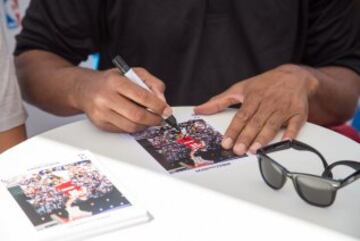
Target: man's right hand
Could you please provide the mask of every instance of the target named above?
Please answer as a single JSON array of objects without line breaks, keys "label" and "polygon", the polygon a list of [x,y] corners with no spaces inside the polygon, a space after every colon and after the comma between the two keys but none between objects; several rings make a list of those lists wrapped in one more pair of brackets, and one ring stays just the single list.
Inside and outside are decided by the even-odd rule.
[{"label": "man's right hand", "polygon": [[85,112],[91,121],[99,128],[107,131],[116,132],[124,132],[133,133],[141,130],[148,126],[156,125],[161,122],[161,117],[166,118],[172,114],[172,110],[166,102],[164,95],[165,87],[164,83],[144,69],[142,68],[135,68],[133,69],[152,91],[149,91],[139,86],[120,74],[120,72],[116,69],[99,72],[98,78],[81,81],[77,87],[76,95],[74,101],[77,108]]}]

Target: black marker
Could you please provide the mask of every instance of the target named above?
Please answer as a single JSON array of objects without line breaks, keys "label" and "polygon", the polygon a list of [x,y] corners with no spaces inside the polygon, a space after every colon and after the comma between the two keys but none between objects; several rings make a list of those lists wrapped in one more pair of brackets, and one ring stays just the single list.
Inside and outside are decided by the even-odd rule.
[{"label": "black marker", "polygon": [[[112,61],[115,66],[120,70],[122,74],[135,83],[145,89],[149,91],[151,91],[149,88],[139,76],[134,72],[132,68],[130,68],[124,60],[123,58],[118,55]],[[182,131],[178,125],[176,118],[172,115],[171,116],[165,119],[164,117],[164,119],[166,123],[175,128],[180,132]]]}]

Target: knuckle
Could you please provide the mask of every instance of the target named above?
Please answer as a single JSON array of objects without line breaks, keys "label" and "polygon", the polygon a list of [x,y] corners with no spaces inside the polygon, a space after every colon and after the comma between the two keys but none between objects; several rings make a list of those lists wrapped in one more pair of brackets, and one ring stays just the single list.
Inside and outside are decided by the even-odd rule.
[{"label": "knuckle", "polygon": [[135,110],[131,112],[131,117],[132,117],[131,119],[136,122],[142,122],[145,118],[145,113],[141,110]]},{"label": "knuckle", "polygon": [[241,122],[246,122],[248,121],[250,117],[250,113],[246,111],[238,111],[236,114],[234,119],[236,120],[234,121]]},{"label": "knuckle", "polygon": [[249,124],[250,124],[250,125],[252,129],[256,129],[257,130],[262,128],[263,124],[262,118],[260,117],[254,117]]},{"label": "knuckle", "polygon": [[107,102],[106,97],[105,99],[103,95],[99,93],[100,94],[95,95],[94,99],[93,97],[93,102],[96,107],[98,107],[102,108],[106,106]]},{"label": "knuckle", "polygon": [[135,94],[137,98],[145,103],[149,101],[150,96],[150,92],[146,91],[147,90],[144,90],[140,91],[136,91]]},{"label": "knuckle", "polygon": [[159,81],[158,86],[159,90],[162,92],[164,92],[166,89],[166,85],[161,81]]},{"label": "knuckle", "polygon": [[281,124],[278,122],[274,120],[269,120],[267,124],[267,129],[272,132],[276,132],[278,128],[279,129],[280,128]]}]

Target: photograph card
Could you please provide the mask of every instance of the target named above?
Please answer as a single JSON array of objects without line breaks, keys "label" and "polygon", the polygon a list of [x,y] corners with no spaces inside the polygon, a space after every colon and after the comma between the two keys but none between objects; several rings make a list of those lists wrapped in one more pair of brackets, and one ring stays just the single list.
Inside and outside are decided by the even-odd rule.
[{"label": "photograph card", "polygon": [[12,177],[2,181],[5,186],[20,207],[37,230],[41,230],[87,218],[102,213],[109,212],[131,206],[131,203],[127,199],[99,169],[94,165],[93,160],[87,159],[84,154],[83,157],[76,161],[36,170],[32,170],[26,173]]},{"label": "photograph card", "polygon": [[132,135],[138,143],[164,168],[171,174],[187,170],[202,168],[238,158],[240,158],[230,150],[226,150],[221,147],[222,135],[202,119],[194,119],[179,124],[179,126],[182,131],[180,132],[168,125],[150,127],[143,131]]}]

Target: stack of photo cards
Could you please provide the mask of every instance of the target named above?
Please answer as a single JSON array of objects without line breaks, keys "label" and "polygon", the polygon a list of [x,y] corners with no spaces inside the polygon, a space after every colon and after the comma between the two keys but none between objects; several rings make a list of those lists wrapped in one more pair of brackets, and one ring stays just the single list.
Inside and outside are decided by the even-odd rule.
[{"label": "stack of photo cards", "polygon": [[95,159],[91,153],[86,151],[65,160],[52,160],[46,163],[37,164],[33,161],[33,166],[26,169],[14,168],[7,170],[5,164],[0,170],[1,185],[7,189],[7,198],[12,200],[11,205],[13,215],[17,219],[14,224],[10,221],[8,225],[18,225],[18,230],[21,230],[23,239],[30,240],[81,240],[85,237],[149,221],[151,217],[146,210],[141,208],[124,190]]},{"label": "stack of photo cards", "polygon": [[164,168],[171,174],[193,169],[197,171],[207,170],[211,168],[218,167],[229,163],[228,161],[240,158],[230,150],[225,150],[221,147],[222,135],[202,119],[196,118],[179,124],[182,133],[168,125],[164,124],[161,126],[154,126],[133,135],[136,141]]}]

